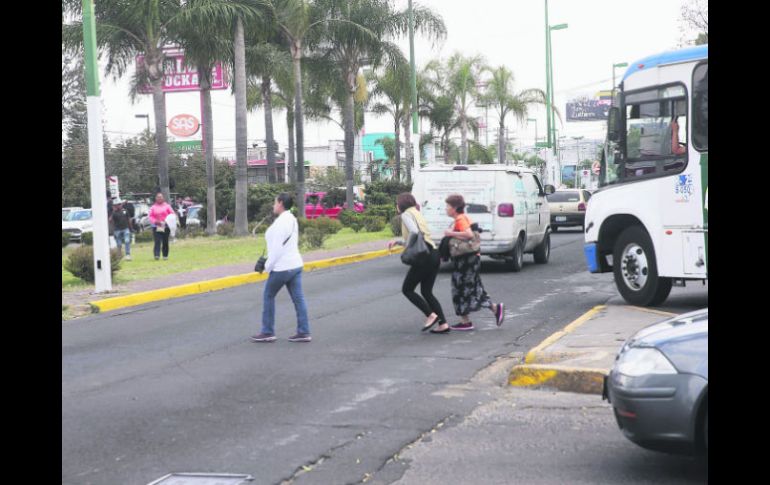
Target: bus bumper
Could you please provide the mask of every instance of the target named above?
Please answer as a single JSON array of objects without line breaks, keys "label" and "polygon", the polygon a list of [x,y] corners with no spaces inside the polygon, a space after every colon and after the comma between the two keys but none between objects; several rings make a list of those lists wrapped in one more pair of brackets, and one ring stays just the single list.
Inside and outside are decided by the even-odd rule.
[{"label": "bus bumper", "polygon": [[588,243],[584,245],[584,253],[586,260],[587,266],[590,273],[601,273],[601,267],[598,260],[597,243]]}]

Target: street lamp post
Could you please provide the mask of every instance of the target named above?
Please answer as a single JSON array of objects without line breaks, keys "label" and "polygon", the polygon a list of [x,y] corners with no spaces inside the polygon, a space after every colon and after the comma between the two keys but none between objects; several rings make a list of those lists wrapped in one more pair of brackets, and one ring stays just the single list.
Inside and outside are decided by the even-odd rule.
[{"label": "street lamp post", "polygon": [[613,72],[612,93],[612,97],[611,102],[614,103],[614,99],[616,86],[615,79],[616,79],[615,74],[615,70],[616,68],[620,68],[627,67],[628,63],[624,62],[623,63],[619,63],[613,64]]},{"label": "street lamp post", "polygon": [[[549,113],[551,116],[551,127],[552,133],[550,134],[549,141],[555,145],[555,131],[556,127],[552,112],[554,104],[553,68],[552,41],[550,35],[551,31],[558,30],[562,30],[568,28],[568,24],[564,23],[548,27],[548,49],[549,69],[550,73],[549,80],[549,88],[550,104]],[[554,145],[554,155],[556,149]]]},{"label": "street lamp post", "polygon": [[97,41],[93,0],[82,0],[82,20],[84,40],[85,74],[87,97],[87,120],[89,155],[91,204],[93,223],[93,254],[95,293],[110,292],[112,280],[108,227],[108,222],[102,122],[97,51]]}]

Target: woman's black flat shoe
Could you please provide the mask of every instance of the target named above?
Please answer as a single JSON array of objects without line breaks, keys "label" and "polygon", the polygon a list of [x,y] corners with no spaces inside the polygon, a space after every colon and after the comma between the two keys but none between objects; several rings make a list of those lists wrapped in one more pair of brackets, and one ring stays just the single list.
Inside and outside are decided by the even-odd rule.
[{"label": "woman's black flat shoe", "polygon": [[450,332],[451,331],[451,327],[447,327],[446,329],[442,330],[430,330],[430,333],[437,334],[445,334]]}]

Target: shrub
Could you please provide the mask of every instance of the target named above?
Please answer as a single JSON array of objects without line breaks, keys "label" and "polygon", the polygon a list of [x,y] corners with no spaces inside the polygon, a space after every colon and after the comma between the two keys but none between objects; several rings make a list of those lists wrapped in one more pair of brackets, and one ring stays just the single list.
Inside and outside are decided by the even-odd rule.
[{"label": "shrub", "polygon": [[[92,246],[83,245],[75,249],[69,256],[65,263],[65,269],[81,280],[91,283],[94,283],[94,271],[93,250]],[[122,258],[122,254],[116,249],[110,250],[111,268],[111,272],[113,276],[120,269],[120,265]]]},{"label": "shrub", "polygon": [[341,224],[345,227],[351,227],[351,224],[355,218],[357,213],[352,210],[344,210],[339,213],[338,218]]},{"label": "shrub", "polygon": [[367,232],[378,232],[382,231],[385,227],[385,219],[380,217],[372,216],[367,216],[363,218],[363,225]]},{"label": "shrub", "polygon": [[364,216],[355,212],[354,215],[350,219],[348,227],[352,229],[357,233],[361,231],[364,227]]},{"label": "shrub", "polygon": [[366,192],[366,209],[367,211],[369,206],[387,205],[391,204],[395,205],[395,196],[389,196],[388,194],[380,192]]},{"label": "shrub", "polygon": [[70,241],[70,235],[68,232],[62,231],[62,248],[66,247],[69,243]]},{"label": "shrub", "polygon": [[202,237],[206,236],[205,229],[204,227],[196,226],[189,226],[186,228],[177,230],[176,236],[180,239],[193,238]]},{"label": "shrub", "polygon": [[401,237],[402,233],[401,220],[400,215],[394,215],[390,220],[390,224],[391,230],[393,235],[397,237]]},{"label": "shrub", "polygon": [[403,182],[399,182],[394,180],[388,181],[374,182],[365,185],[365,192],[368,198],[370,193],[383,193],[391,196],[394,201],[396,196],[404,192],[411,192],[412,184]]},{"label": "shrub", "polygon": [[230,222],[220,224],[217,228],[217,234],[221,236],[232,237],[234,236],[234,223]]},{"label": "shrub", "polygon": [[81,238],[81,240],[82,244],[90,246],[94,245],[93,244],[93,233],[91,232],[85,232],[87,233],[82,233]]},{"label": "shrub", "polygon": [[338,233],[343,227],[342,223],[340,221],[326,217],[320,217],[310,221],[310,224],[318,228],[323,232],[330,235]]},{"label": "shrub", "polygon": [[365,214],[368,216],[380,217],[389,222],[396,214],[396,209],[395,204],[388,204],[386,205],[375,205],[367,206]]},{"label": "shrub", "polygon": [[320,227],[314,226],[310,226],[305,229],[300,238],[300,244],[304,247],[315,249],[323,247],[324,242],[331,234],[325,232]]},{"label": "shrub", "polygon": [[148,229],[141,232],[135,234],[135,239],[136,243],[138,243],[153,242],[154,240],[153,234],[151,229]]},{"label": "shrub", "polygon": [[324,198],[323,203],[324,207],[331,208],[341,206],[346,202],[346,190],[338,188],[333,188],[328,190]]}]

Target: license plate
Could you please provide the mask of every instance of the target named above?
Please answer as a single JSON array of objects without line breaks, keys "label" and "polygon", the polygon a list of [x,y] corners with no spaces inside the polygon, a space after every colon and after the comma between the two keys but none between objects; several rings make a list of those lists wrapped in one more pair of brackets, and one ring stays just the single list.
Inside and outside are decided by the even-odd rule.
[{"label": "license plate", "polygon": [[558,216],[554,219],[558,222],[565,222],[567,219],[567,217],[565,216]]}]

